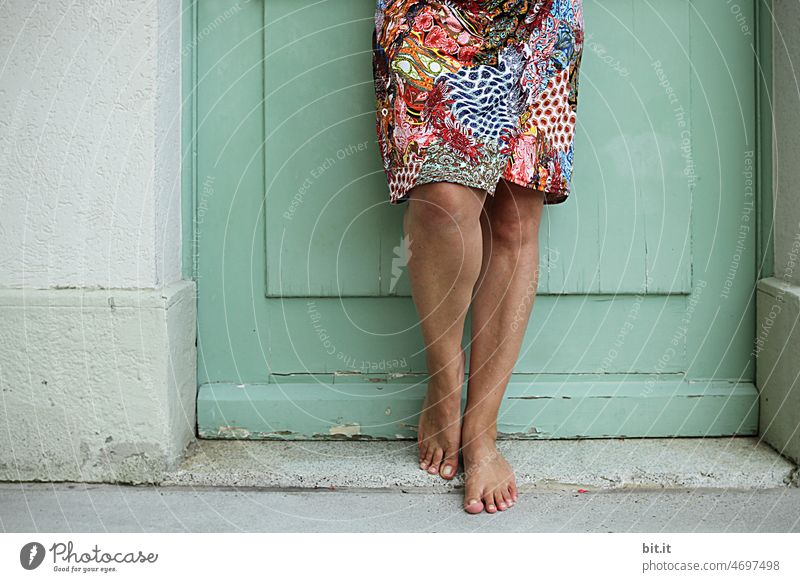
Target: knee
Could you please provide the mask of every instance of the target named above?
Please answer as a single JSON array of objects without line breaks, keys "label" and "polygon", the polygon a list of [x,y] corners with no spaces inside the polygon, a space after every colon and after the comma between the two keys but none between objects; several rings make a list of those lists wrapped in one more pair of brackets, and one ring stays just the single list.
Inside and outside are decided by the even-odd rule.
[{"label": "knee", "polygon": [[412,197],[411,204],[411,215],[418,225],[424,228],[429,232],[453,232],[475,227],[479,225],[481,205],[474,200],[474,194],[466,188],[445,187],[440,186],[427,192],[422,196]]},{"label": "knee", "polygon": [[514,249],[526,249],[538,244],[538,225],[533,216],[529,216],[515,212],[504,212],[491,217],[488,222],[492,243],[499,246]]}]

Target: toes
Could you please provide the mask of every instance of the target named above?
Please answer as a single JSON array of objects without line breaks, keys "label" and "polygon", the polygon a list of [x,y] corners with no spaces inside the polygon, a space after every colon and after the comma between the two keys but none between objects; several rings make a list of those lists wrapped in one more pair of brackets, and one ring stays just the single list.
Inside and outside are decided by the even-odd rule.
[{"label": "toes", "polygon": [[481,490],[477,488],[468,481],[465,485],[464,507],[467,512],[472,514],[481,513],[484,509],[484,504],[482,500]]},{"label": "toes", "polygon": [[511,495],[514,502],[516,502],[518,498],[518,491],[517,487],[515,483],[512,483],[509,487],[509,491]]},{"label": "toes", "polygon": [[485,508],[486,512],[491,513],[496,513],[497,509],[497,506],[494,499],[494,494],[490,493],[485,496],[484,501]]},{"label": "toes", "polygon": [[504,496],[506,499],[507,503],[511,506],[513,506],[516,500],[516,496],[514,492],[513,485],[509,485],[509,486],[505,492]]},{"label": "toes", "polygon": [[484,509],[484,505],[478,497],[474,497],[472,498],[468,498],[465,502],[464,508],[467,513],[473,514],[477,514],[481,513]]},{"label": "toes", "polygon": [[440,476],[447,480],[452,479],[455,475],[457,470],[458,462],[458,457],[457,453],[444,455],[444,459],[441,465]]},{"label": "toes", "polygon": [[508,508],[508,506],[503,496],[501,491],[497,491],[494,495],[496,507],[501,511],[502,511]]},{"label": "toes", "polygon": [[434,451],[430,465],[427,470],[431,474],[435,474],[439,472],[441,462],[444,456],[443,449],[436,447]]},{"label": "toes", "polygon": [[431,463],[433,450],[425,445],[421,448],[420,463],[420,469],[427,470]]}]

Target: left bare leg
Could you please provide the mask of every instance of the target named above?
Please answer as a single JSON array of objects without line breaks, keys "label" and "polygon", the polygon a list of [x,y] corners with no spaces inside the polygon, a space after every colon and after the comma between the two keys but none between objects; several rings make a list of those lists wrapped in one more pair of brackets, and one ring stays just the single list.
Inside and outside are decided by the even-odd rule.
[{"label": "left bare leg", "polygon": [[538,236],[544,197],[542,192],[523,188],[501,179],[493,196],[487,196],[481,218],[484,245],[482,268],[475,288],[472,306],[472,334],[467,402],[462,424],[462,450],[465,466],[465,510],[470,513],[479,513],[484,510],[490,513],[510,507],[517,500],[517,489],[512,469],[496,448],[497,416],[502,398],[519,353],[532,307],[538,282],[539,249]]}]

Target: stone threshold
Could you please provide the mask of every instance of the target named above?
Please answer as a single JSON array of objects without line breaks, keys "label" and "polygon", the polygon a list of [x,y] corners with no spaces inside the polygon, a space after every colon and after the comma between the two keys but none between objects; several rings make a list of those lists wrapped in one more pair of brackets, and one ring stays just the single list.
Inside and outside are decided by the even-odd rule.
[{"label": "stone threshold", "polygon": [[[755,437],[730,437],[724,438],[600,439],[568,440],[503,440],[498,446],[514,468],[520,490],[543,488],[601,490],[640,488],[766,489],[798,485],[796,466]],[[160,485],[187,486],[252,487],[286,489],[352,489],[449,491],[464,486],[461,472],[451,481],[429,475],[416,467],[416,441],[296,441],[199,440],[193,443],[179,467],[165,475]]]}]

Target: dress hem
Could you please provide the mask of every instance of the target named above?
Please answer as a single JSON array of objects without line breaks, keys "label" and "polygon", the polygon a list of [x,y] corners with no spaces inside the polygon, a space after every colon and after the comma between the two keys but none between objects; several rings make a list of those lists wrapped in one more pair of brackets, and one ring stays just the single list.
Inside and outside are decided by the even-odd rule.
[{"label": "dress hem", "polygon": [[449,183],[477,189],[483,190],[493,196],[497,185],[502,180],[530,190],[541,191],[544,195],[544,205],[553,205],[565,202],[569,197],[572,189],[541,190],[513,180],[501,177],[492,189],[485,188],[484,184],[466,180],[461,180],[457,181],[444,179],[438,180],[428,180],[417,182],[410,188],[397,197],[390,197],[389,203],[393,205],[399,205],[408,202],[410,198],[410,193],[413,188],[417,186],[434,183]]}]

